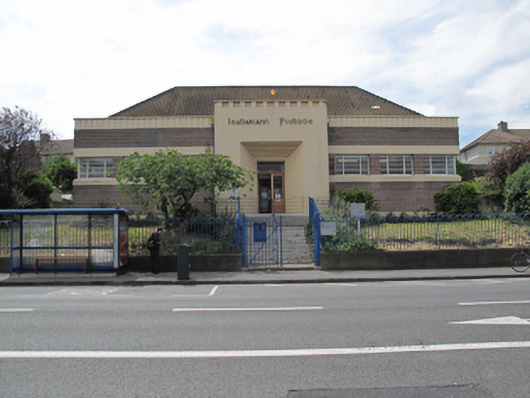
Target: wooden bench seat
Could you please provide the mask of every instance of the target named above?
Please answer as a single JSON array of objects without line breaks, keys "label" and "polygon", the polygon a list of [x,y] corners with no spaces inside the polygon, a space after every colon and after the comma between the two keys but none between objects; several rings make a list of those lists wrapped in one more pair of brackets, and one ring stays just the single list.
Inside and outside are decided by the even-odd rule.
[{"label": "wooden bench seat", "polygon": [[59,260],[74,261],[83,261],[84,265],[85,273],[88,273],[88,257],[73,257],[60,256],[56,257],[39,257],[35,258],[35,263],[34,265],[35,273],[39,273],[38,272],[39,261],[55,261]]}]

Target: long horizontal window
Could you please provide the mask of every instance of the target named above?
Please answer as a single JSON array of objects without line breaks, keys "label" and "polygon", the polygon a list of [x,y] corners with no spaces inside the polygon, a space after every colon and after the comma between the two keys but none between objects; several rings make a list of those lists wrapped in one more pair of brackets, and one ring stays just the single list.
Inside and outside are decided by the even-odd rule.
[{"label": "long horizontal window", "polygon": [[369,156],[363,155],[341,155],[335,157],[335,175],[367,175],[370,173],[369,168]]},{"label": "long horizontal window", "polygon": [[111,176],[113,168],[113,160],[109,158],[84,158],[82,159],[78,159],[78,165],[79,177],[80,179],[95,178],[107,178]]},{"label": "long horizontal window", "polygon": [[442,175],[452,175],[456,174],[456,156],[432,155],[428,155],[423,158],[425,159],[424,170],[425,174]]},{"label": "long horizontal window", "polygon": [[412,155],[380,155],[380,166],[381,174],[392,175],[413,175],[413,164]]}]

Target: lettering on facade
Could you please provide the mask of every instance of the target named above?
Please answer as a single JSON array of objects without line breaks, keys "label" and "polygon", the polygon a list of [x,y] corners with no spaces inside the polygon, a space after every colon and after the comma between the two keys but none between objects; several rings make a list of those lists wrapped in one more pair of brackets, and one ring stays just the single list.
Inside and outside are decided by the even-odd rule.
[{"label": "lettering on facade", "polygon": [[289,125],[311,125],[313,124],[313,120],[304,118],[303,119],[299,118],[287,118],[281,117],[280,120],[280,126],[283,126],[284,124]]},{"label": "lettering on facade", "polygon": [[231,125],[267,125],[270,123],[268,119],[243,119],[245,118],[238,119],[234,119],[228,118],[228,124]]},{"label": "lettering on facade", "polygon": [[[228,125],[269,125],[270,123],[269,119],[265,118],[259,119],[244,119],[246,118],[234,119],[228,118]],[[301,118],[288,118],[280,117],[279,122],[280,126],[287,125],[301,125],[299,126],[308,125],[313,125],[313,119]]]}]

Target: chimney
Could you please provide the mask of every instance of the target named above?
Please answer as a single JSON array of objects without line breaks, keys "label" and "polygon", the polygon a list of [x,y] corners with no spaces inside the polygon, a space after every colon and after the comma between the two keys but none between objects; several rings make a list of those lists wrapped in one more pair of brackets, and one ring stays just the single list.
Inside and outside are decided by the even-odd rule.
[{"label": "chimney", "polygon": [[504,132],[508,132],[508,123],[503,121],[501,121],[498,125],[498,130]]},{"label": "chimney", "polygon": [[50,134],[41,133],[40,136],[40,141],[42,146],[43,146],[47,144],[50,142],[51,138]]}]

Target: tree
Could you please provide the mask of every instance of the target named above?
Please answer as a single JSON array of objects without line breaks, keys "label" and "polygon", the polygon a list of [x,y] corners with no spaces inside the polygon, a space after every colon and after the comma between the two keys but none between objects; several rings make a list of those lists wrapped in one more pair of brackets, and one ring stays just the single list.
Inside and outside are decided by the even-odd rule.
[{"label": "tree", "polygon": [[185,156],[176,150],[168,149],[164,151],[159,151],[154,155],[141,155],[136,152],[125,158],[117,164],[117,179],[123,193],[131,198],[133,204],[141,206],[144,212],[149,212],[150,208],[155,207],[165,218],[182,217],[190,217],[197,214],[197,210],[190,201],[197,192],[207,192],[211,200],[214,191],[223,191],[241,188],[246,186],[252,178],[251,173],[233,163],[227,156],[209,153],[193,156]]},{"label": "tree", "polygon": [[526,142],[520,142],[512,145],[508,150],[494,154],[491,158],[490,165],[490,169],[488,176],[499,179],[503,182],[505,182],[508,176],[517,170],[525,163],[530,161],[530,141]]},{"label": "tree", "polygon": [[59,155],[55,155],[48,159],[45,166],[46,170],[46,176],[50,179],[54,186],[58,188],[62,191],[71,191],[73,188],[73,180],[77,178],[77,165],[70,160],[66,155],[61,154]]},{"label": "tree", "polygon": [[38,169],[41,165],[35,140],[43,131],[41,127],[41,120],[35,115],[29,111],[17,107],[13,110],[4,107],[0,112],[0,183],[1,199],[0,206],[4,208],[15,208],[19,207],[19,201],[23,196],[24,188],[23,181],[24,183],[23,174],[29,169]]},{"label": "tree", "polygon": [[530,212],[530,161],[524,164],[507,178],[504,190],[505,204],[505,211],[519,213]]},{"label": "tree", "polygon": [[437,210],[444,213],[453,214],[477,214],[480,210],[480,192],[476,184],[471,182],[463,182],[445,186],[441,191],[434,195],[434,199]]}]

